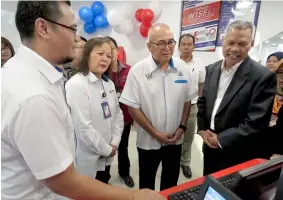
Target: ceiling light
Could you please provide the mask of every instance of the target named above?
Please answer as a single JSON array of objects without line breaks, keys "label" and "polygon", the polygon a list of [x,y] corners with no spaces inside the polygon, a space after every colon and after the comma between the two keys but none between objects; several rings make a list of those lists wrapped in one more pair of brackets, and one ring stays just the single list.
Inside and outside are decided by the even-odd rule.
[{"label": "ceiling light", "polygon": [[280,39],[283,39],[283,36],[281,36]]},{"label": "ceiling light", "polygon": [[266,42],[265,40],[265,43],[269,43],[268,39]]},{"label": "ceiling light", "polygon": [[271,45],[276,46],[278,44],[273,44]]}]

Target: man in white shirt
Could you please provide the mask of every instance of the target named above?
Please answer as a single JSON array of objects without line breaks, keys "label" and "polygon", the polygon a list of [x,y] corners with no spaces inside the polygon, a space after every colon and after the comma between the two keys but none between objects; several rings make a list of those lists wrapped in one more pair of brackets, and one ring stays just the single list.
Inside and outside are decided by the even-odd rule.
[{"label": "man in white shirt", "polygon": [[267,69],[259,64],[248,56],[249,51],[253,45],[254,27],[252,23],[246,21],[238,20],[229,24],[222,46],[224,59],[211,65],[207,66],[206,76],[202,96],[198,101],[198,123],[199,133],[202,137],[204,142],[203,150],[204,156],[204,176],[212,173],[255,158],[268,157],[268,151],[264,147],[264,141],[268,136],[265,135],[271,115],[273,100],[276,90],[276,76]]},{"label": "man in white shirt", "polygon": [[137,199],[141,200],[148,199],[164,199],[157,194],[146,190],[142,191],[121,189],[106,185],[96,180],[78,174],[73,166],[74,154],[74,133],[69,109],[65,100],[63,74],[55,69],[56,65],[71,61],[73,57],[73,45],[78,39],[76,32],[75,16],[70,7],[70,1],[19,1],[15,17],[16,25],[20,35],[22,43],[16,55],[6,63],[6,67],[1,72],[2,83],[1,88],[1,126],[1,170],[1,200],[40,200],[66,199],[62,196],[77,200],[104,199],[122,199]]},{"label": "man in white shirt", "polygon": [[193,82],[198,90],[198,96],[192,100],[191,105],[191,109],[189,117],[187,124],[187,129],[184,135],[184,139],[182,148],[181,161],[181,166],[183,174],[186,178],[192,178],[192,172],[190,167],[191,159],[191,148],[194,137],[196,130],[197,116],[197,101],[198,97],[202,95],[202,90],[205,77],[205,68],[203,63],[200,59],[193,56],[193,53],[195,45],[195,39],[193,35],[187,33],[182,35],[179,39],[179,44],[180,58],[185,61],[187,65],[187,69],[191,72]]},{"label": "man in white shirt", "polygon": [[120,98],[120,102],[128,106],[130,114],[137,123],[137,143],[139,159],[139,187],[155,189],[155,177],[160,162],[162,162],[162,169],[160,191],[177,185],[180,168],[181,149],[183,140],[183,134],[186,129],[186,125],[190,110],[192,99],[198,95],[192,80],[190,72],[186,69],[186,65],[180,58],[172,58],[176,42],[172,31],[168,25],[162,24],[155,24],[149,31],[148,41],[147,45],[151,55],[145,59],[137,63],[130,71],[122,94]]}]

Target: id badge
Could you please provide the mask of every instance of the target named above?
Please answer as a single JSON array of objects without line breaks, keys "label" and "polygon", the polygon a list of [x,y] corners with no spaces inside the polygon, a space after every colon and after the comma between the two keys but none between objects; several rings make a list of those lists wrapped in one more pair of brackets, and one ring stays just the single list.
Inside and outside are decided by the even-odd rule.
[{"label": "id badge", "polygon": [[111,117],[111,114],[107,100],[106,102],[101,103],[102,109],[104,116],[105,119]]}]

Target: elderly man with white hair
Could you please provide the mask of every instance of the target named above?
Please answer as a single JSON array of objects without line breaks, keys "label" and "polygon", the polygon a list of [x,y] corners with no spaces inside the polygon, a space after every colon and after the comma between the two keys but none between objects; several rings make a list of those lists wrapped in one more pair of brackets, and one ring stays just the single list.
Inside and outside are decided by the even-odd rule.
[{"label": "elderly man with white hair", "polygon": [[169,26],[165,24],[155,24],[149,31],[147,47],[151,55],[145,59],[137,63],[129,72],[125,87],[120,99],[121,103],[128,105],[129,111],[133,118],[137,123],[137,146],[139,158],[139,187],[155,189],[155,177],[160,162],[162,162],[162,169],[160,191],[177,185],[180,168],[180,161],[183,138],[186,127],[187,120],[190,112],[191,100],[198,95],[191,78],[189,70],[186,70],[186,63],[180,59],[172,57],[176,43],[173,32]]}]

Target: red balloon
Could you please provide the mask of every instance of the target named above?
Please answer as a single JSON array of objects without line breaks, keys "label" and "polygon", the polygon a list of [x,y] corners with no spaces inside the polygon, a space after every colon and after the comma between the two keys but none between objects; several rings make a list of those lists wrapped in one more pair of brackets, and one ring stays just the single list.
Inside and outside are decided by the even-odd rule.
[{"label": "red balloon", "polygon": [[140,33],[143,37],[147,37],[148,36],[148,32],[151,26],[151,23],[149,27],[148,25],[149,25],[146,21],[146,23],[143,22],[140,26]]},{"label": "red balloon", "polygon": [[137,18],[137,21],[142,22],[141,16],[143,9],[138,9],[137,11],[136,9],[135,16],[136,20]]},{"label": "red balloon", "polygon": [[141,14],[141,20],[144,21],[151,22],[154,18],[154,12],[150,9],[144,9]]}]

